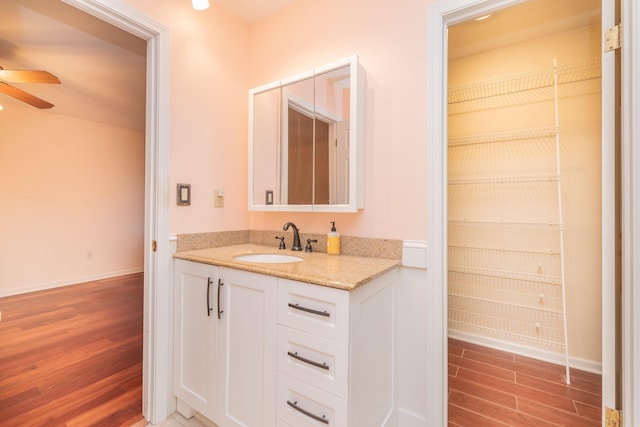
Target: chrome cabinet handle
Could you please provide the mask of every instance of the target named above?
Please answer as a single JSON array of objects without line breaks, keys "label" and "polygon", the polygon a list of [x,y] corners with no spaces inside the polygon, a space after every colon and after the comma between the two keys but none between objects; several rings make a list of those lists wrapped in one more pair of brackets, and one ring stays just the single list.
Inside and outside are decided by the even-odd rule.
[{"label": "chrome cabinet handle", "polygon": [[326,419],[326,415],[319,416],[312,413],[298,406],[298,402],[296,401],[292,402],[288,400],[287,399],[287,404],[294,409],[307,416],[313,419],[328,425],[330,420]]},{"label": "chrome cabinet handle", "polygon": [[313,314],[325,317],[330,317],[330,313],[326,311],[320,311],[298,305],[299,304],[288,303],[288,306],[295,309]]},{"label": "chrome cabinet handle", "polygon": [[218,311],[218,319],[221,319],[221,316],[223,312],[223,310],[221,310],[220,302],[220,298],[221,288],[224,284],[222,282],[220,278],[218,281],[217,297]]},{"label": "chrome cabinet handle", "polygon": [[294,353],[290,351],[286,353],[291,357],[298,360],[308,364],[322,369],[329,370],[329,366],[325,363],[319,363],[301,356],[296,352]]},{"label": "chrome cabinet handle", "polygon": [[207,316],[210,316],[212,309],[210,305],[210,287],[212,283],[212,281],[210,277],[208,279],[206,295],[207,311]]}]

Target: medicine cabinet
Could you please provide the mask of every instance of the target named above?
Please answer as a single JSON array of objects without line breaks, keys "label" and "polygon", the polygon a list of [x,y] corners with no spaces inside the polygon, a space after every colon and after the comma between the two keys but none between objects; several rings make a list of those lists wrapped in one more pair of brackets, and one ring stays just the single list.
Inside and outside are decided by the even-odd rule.
[{"label": "medicine cabinet", "polygon": [[364,74],[359,64],[357,55],[303,73],[249,90],[249,198],[248,202],[249,210],[258,211],[289,211],[356,212],[364,207]]}]

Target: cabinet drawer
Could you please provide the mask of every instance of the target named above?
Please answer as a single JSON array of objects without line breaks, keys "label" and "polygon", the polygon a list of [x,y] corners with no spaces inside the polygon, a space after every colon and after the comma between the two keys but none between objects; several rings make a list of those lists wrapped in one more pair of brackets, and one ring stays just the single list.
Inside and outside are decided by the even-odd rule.
[{"label": "cabinet drawer", "polygon": [[295,427],[320,427],[327,426],[344,427],[348,425],[348,415],[347,402],[329,393],[320,390],[310,385],[283,374],[279,372],[278,376],[277,403],[277,418]]},{"label": "cabinet drawer", "polygon": [[302,283],[284,279],[279,279],[278,284],[278,323],[325,338],[345,344],[348,342],[349,322],[348,314],[349,295],[347,291],[316,285]]},{"label": "cabinet drawer", "polygon": [[348,397],[348,349],[347,345],[314,336],[279,324],[278,329],[278,343],[277,348],[278,370],[300,380],[345,399]]}]

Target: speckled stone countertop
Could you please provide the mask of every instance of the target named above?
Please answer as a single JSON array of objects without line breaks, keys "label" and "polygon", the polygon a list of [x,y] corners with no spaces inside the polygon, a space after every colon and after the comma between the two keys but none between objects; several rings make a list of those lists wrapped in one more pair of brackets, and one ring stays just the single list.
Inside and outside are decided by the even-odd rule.
[{"label": "speckled stone countertop", "polygon": [[[307,253],[288,250],[279,250],[272,247],[253,244],[242,244],[238,245],[178,252],[174,254],[174,258],[227,267],[325,286],[350,291],[401,265],[399,260],[345,255],[331,256],[321,252]],[[262,263],[238,261],[233,258],[243,254],[271,253],[293,255],[303,258],[302,262],[276,263]]]}]

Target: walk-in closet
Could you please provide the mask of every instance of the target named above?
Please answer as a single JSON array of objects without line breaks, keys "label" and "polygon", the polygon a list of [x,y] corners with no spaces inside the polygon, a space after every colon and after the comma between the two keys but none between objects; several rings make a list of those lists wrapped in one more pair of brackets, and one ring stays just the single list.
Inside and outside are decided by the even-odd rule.
[{"label": "walk-in closet", "polygon": [[601,102],[600,28],[597,2],[531,0],[482,20],[466,22],[449,28],[448,144],[448,336],[457,343],[464,342],[555,364],[558,381],[570,386],[573,368],[597,375],[601,361]]}]

